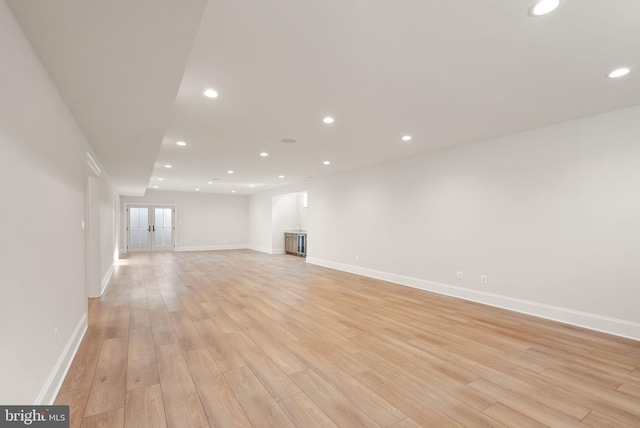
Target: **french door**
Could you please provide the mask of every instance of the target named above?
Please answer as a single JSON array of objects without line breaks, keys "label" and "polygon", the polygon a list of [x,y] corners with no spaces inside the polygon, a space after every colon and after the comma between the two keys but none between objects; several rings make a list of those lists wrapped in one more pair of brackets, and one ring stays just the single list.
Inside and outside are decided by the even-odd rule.
[{"label": "french door", "polygon": [[128,239],[127,252],[169,251],[174,250],[175,236],[175,207],[147,206],[136,206],[132,205],[127,207],[127,235]]}]

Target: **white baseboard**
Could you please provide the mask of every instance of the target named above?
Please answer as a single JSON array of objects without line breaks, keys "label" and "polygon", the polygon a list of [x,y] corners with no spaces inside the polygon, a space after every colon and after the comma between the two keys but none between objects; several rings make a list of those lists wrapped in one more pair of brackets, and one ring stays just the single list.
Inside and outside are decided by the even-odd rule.
[{"label": "white baseboard", "polygon": [[110,279],[114,271],[115,267],[115,263],[112,263],[107,272],[104,276],[102,280],[101,285],[100,296],[96,296],[98,297],[102,296],[104,293],[108,285]]},{"label": "white baseboard", "polygon": [[88,326],[87,314],[84,313],[78,323],[71,337],[63,350],[50,375],[35,401],[34,405],[52,405],[54,402],[83,338]]},{"label": "white baseboard", "polygon": [[206,251],[223,250],[246,249],[248,248],[247,244],[239,244],[235,245],[226,245],[204,246],[200,246],[180,247],[176,247],[175,251],[183,252],[184,251]]},{"label": "white baseboard", "polygon": [[633,322],[585,312],[494,294],[406,276],[310,257],[305,260],[312,264],[369,277],[424,290],[514,311],[602,332],[636,340],[640,340],[640,323]]},{"label": "white baseboard", "polygon": [[283,254],[285,253],[284,249],[273,249],[265,247],[261,247],[252,245],[249,245],[247,248],[252,250],[261,252],[269,254]]}]

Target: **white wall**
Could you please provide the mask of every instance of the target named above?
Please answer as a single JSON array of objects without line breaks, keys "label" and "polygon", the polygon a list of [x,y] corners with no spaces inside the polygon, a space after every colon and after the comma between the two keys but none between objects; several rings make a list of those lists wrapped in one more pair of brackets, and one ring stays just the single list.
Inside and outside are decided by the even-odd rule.
[{"label": "white wall", "polygon": [[107,285],[119,256],[119,244],[120,198],[115,188],[106,173],[102,173],[100,177],[100,248],[100,279],[102,291],[104,291]]},{"label": "white wall", "polygon": [[85,238],[82,226],[85,214],[86,154],[91,149],[60,95],[28,43],[4,1],[0,0],[0,123],[0,158],[4,162],[0,171],[1,194],[0,203],[0,283],[0,404],[52,403],[86,326]]},{"label": "white wall", "polygon": [[[307,261],[314,263],[377,277],[640,339],[640,139],[640,106],[615,112],[469,145],[313,182],[309,187],[310,215],[308,229],[312,238]],[[488,283],[480,283],[480,275],[487,275]],[[463,280],[456,279],[456,271],[463,271]]]},{"label": "white wall", "polygon": [[279,195],[272,197],[272,223],[271,227],[272,235],[272,253],[284,253],[284,229],[295,229],[298,223],[297,200],[297,194],[291,193],[292,194]]},{"label": "white wall", "polygon": [[272,253],[273,245],[272,218],[272,199],[273,195],[272,192],[265,192],[256,194],[250,196],[249,215],[249,248],[254,250],[268,253]]},{"label": "white wall", "polygon": [[308,191],[298,192],[298,203],[297,207],[298,215],[298,223],[301,230],[307,230],[307,216],[308,208],[306,202],[308,195]]},{"label": "white wall", "polygon": [[[124,211],[126,204],[157,204],[176,205],[177,231],[176,251],[198,250],[207,250],[241,248],[248,248],[249,202],[249,197],[241,195],[226,195],[205,193],[169,192],[148,190],[144,197],[121,197],[121,245],[125,245],[124,234],[127,222]],[[126,250],[121,248],[122,253]]]}]

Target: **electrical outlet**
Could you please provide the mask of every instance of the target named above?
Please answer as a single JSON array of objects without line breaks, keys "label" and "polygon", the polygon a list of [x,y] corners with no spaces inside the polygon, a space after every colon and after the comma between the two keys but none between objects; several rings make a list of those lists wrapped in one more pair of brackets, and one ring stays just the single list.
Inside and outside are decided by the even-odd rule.
[{"label": "electrical outlet", "polygon": [[485,275],[481,275],[480,278],[480,282],[483,283],[487,283],[487,276]]},{"label": "electrical outlet", "polygon": [[356,255],[355,257],[356,261],[359,261],[359,255]]},{"label": "electrical outlet", "polygon": [[461,271],[457,271],[456,277],[458,278],[456,279],[462,280],[463,278],[463,272]]}]

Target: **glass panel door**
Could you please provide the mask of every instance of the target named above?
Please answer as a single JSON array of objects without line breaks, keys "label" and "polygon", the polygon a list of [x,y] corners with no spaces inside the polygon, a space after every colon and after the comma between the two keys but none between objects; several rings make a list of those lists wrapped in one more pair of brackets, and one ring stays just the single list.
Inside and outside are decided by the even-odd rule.
[{"label": "glass panel door", "polygon": [[174,208],[159,207],[146,206],[148,207],[136,206],[131,206],[127,208],[128,214],[128,252],[155,251],[170,251],[174,249],[175,229],[175,212]]},{"label": "glass panel door", "polygon": [[173,250],[173,218],[172,214],[173,210],[172,208],[162,208],[154,207],[154,225],[152,226],[153,234],[153,247],[154,251],[167,250]]},{"label": "glass panel door", "polygon": [[151,241],[150,236],[152,227],[149,221],[149,208],[145,207],[131,207],[129,210],[129,230],[128,251],[132,252],[141,251],[151,251]]}]

